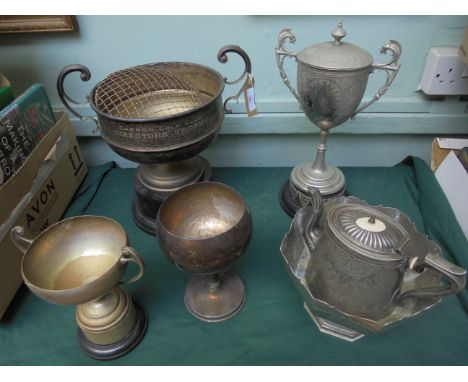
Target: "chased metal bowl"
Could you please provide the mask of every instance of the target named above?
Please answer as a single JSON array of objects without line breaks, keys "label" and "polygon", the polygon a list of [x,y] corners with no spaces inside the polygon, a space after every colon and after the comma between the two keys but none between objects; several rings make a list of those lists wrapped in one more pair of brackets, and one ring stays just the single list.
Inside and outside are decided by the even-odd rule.
[{"label": "chased metal bowl", "polygon": [[157,220],[157,234],[161,248],[170,260],[186,271],[205,274],[221,272],[229,268],[234,261],[244,253],[250,241],[252,232],[252,219],[250,209],[240,195],[233,189],[225,184],[212,182],[201,182],[184,187],[174,193],[165,200],[160,209]]}]

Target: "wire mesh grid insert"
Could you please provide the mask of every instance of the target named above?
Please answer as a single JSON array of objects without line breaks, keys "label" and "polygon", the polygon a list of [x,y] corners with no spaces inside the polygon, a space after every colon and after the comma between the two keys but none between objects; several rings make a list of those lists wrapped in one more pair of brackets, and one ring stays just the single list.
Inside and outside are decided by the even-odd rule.
[{"label": "wire mesh grid insert", "polygon": [[170,116],[193,109],[209,101],[210,97],[202,93],[185,79],[166,69],[154,64],[133,67],[112,73],[97,85],[94,97],[94,102],[100,112],[123,118],[137,118],[146,119]]}]

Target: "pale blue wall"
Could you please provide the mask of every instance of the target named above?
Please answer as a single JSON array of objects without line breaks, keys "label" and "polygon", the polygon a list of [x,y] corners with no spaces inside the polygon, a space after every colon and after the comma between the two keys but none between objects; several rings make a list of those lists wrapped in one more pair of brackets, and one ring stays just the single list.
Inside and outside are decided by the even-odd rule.
[{"label": "pale blue wall", "polygon": [[[241,68],[240,60],[234,57],[226,66],[217,62],[216,53],[221,46],[229,43],[240,44],[252,58],[260,115],[247,120],[241,104],[233,109],[237,114],[227,117],[218,139],[205,153],[214,166],[289,166],[310,159],[316,143],[318,130],[300,112],[296,101],[282,83],[276,67],[274,55],[278,32],[285,27],[291,27],[297,38],[296,49],[330,39],[330,32],[336,25],[338,17],[328,16],[85,16],[78,16],[80,32],[75,34],[46,34],[0,35],[0,69],[13,83],[16,91],[20,92],[33,82],[41,82],[46,86],[54,108],[62,108],[55,89],[56,76],[63,66],[72,63],[80,63],[89,67],[94,77],[88,84],[81,83],[77,76],[67,81],[67,89],[77,98],[84,97],[94,84],[111,72],[128,66],[157,61],[183,60],[207,65],[230,77],[236,77]],[[431,46],[457,46],[461,40],[464,28],[468,26],[468,16],[344,16],[343,21],[348,35],[345,39],[368,50],[378,62],[387,61],[387,57],[379,54],[379,48],[390,39],[399,40],[403,47],[400,73],[385,97],[356,119],[332,131],[330,142],[329,161],[339,165],[391,165],[410,153],[430,159],[430,143],[433,136],[456,134],[468,134],[468,104],[454,97],[442,102],[429,101],[417,90],[427,54]],[[121,165],[132,165],[114,155],[100,139],[93,137],[92,126],[81,123],[75,119],[74,123],[81,138],[81,143],[90,163],[94,164],[111,159],[117,159]],[[382,72],[371,76],[365,98],[370,98],[384,80]],[[295,64],[291,61],[288,65],[291,78],[295,79]],[[237,90],[226,87],[225,96]],[[81,111],[91,113],[86,106]]]}]

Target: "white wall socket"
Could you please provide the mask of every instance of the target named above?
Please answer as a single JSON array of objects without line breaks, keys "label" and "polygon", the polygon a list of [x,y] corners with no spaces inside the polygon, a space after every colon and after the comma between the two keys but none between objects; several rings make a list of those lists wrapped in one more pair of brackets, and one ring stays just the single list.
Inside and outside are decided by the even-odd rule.
[{"label": "white wall socket", "polygon": [[425,68],[421,80],[420,87],[423,92],[428,95],[468,95],[468,70],[459,54],[459,47],[439,47],[431,49],[428,55]]}]

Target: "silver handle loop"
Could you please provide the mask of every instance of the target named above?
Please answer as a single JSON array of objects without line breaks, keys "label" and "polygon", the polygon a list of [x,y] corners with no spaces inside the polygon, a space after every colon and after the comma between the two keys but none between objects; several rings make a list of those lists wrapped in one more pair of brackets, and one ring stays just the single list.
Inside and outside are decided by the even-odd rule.
[{"label": "silver handle loop", "polygon": [[[224,77],[224,82],[229,85],[235,84],[241,81],[249,75],[251,76],[252,70],[252,66],[251,61],[248,55],[240,46],[236,45],[226,45],[220,49],[217,55],[218,62],[225,63],[229,60],[227,54],[231,52],[240,55],[244,62],[245,66],[244,70],[240,77],[233,81],[228,81],[227,77]],[[224,111],[229,114],[232,113],[232,110],[227,108],[227,103],[234,100],[237,101],[242,94],[243,88],[241,88],[236,95],[231,96],[227,98],[224,102]]]},{"label": "silver handle loop", "polygon": [[25,254],[30,246],[34,241],[34,240],[24,237],[24,228],[21,226],[16,226],[12,228],[10,232],[11,238],[16,247],[24,254]]},{"label": "silver handle loop", "polygon": [[96,125],[95,133],[99,128],[99,124],[97,118],[92,116],[83,116],[73,108],[70,104],[71,103],[75,105],[84,105],[89,104],[89,99],[85,102],[79,102],[70,97],[65,91],[64,86],[64,82],[66,77],[71,73],[76,72],[80,72],[80,79],[84,82],[88,82],[91,78],[91,74],[88,68],[82,65],[78,64],[72,64],[63,68],[59,74],[57,80],[57,91],[60,98],[66,108],[74,115],[81,120],[84,121],[92,120]]},{"label": "silver handle loop", "polygon": [[139,271],[136,275],[125,281],[120,281],[119,284],[130,284],[135,282],[139,280],[143,276],[145,269],[145,265],[144,261],[137,251],[131,247],[127,246],[122,248],[122,256],[120,259],[121,264],[125,265],[129,262],[134,262],[140,267]]},{"label": "silver handle loop", "polygon": [[285,47],[285,43],[288,42],[293,44],[296,42],[296,38],[294,34],[288,28],[281,31],[278,37],[278,46],[275,50],[276,58],[277,65],[279,69],[281,77],[283,81],[297,100],[299,100],[297,93],[293,86],[290,83],[286,73],[284,69],[284,61],[286,57],[292,57],[297,58],[297,53],[290,51]]},{"label": "silver handle loop", "polygon": [[373,64],[371,69],[385,70],[386,74],[386,80],[384,84],[378,91],[371,100],[365,103],[352,114],[351,119],[355,119],[356,115],[368,107],[383,96],[389,88],[393,82],[400,68],[398,61],[401,55],[402,49],[401,45],[398,41],[390,40],[390,42],[381,48],[380,53],[385,55],[389,50],[392,55],[392,60],[385,64]]}]

